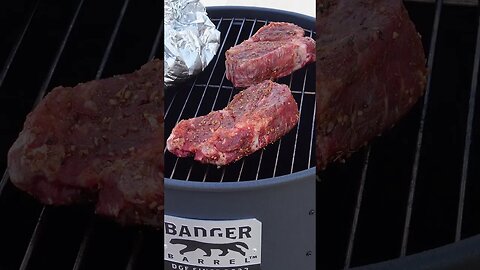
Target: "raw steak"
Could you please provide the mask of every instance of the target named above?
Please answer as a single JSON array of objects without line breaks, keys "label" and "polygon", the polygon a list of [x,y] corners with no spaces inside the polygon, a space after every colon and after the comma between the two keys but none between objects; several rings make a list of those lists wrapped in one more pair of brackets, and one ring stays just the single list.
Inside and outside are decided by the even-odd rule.
[{"label": "raw steak", "polygon": [[60,205],[90,201],[96,201],[96,213],[112,217],[123,223],[137,223],[161,226],[163,219],[163,149],[164,145],[163,124],[163,80],[162,61],[153,60],[134,73],[83,83],[73,87],[58,87],[52,90],[27,117],[24,128],[8,153],[9,174],[14,185],[36,197],[45,204]]},{"label": "raw steak", "polygon": [[420,38],[403,5],[401,0],[317,0],[317,75],[317,109],[316,113],[317,127],[317,169],[322,169],[331,161],[345,157],[394,124],[400,118],[407,112],[423,94],[426,80],[425,56]]},{"label": "raw steak", "polygon": [[315,61],[315,41],[309,37],[304,37],[304,30],[300,27],[290,23],[275,22],[267,25],[259,29],[257,33],[247,40],[238,45],[231,48],[226,52],[226,77],[232,82],[235,87],[246,87],[263,81],[269,79],[274,79],[286,76],[310,63]]},{"label": "raw steak", "polygon": [[167,150],[180,157],[185,157],[193,155],[195,160],[205,163],[224,165],[234,162],[276,141],[291,130],[298,123],[299,115],[297,105],[288,86],[275,83],[267,80],[259,84],[251,86],[236,95],[226,108],[218,111],[214,111],[205,116],[180,121],[174,128],[167,141]]}]

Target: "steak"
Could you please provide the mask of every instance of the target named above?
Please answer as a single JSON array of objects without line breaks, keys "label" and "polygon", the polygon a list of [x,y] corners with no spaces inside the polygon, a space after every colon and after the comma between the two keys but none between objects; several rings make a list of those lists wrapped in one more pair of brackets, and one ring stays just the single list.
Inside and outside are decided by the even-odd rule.
[{"label": "steak", "polygon": [[410,109],[423,94],[426,82],[426,62],[421,40],[403,5],[401,0],[317,0],[317,66],[316,70],[317,88],[316,98],[317,104],[316,118],[317,128],[317,169],[323,169],[329,162],[346,157],[376,136],[394,125],[397,120],[407,113]]},{"label": "steak", "polygon": [[315,61],[315,41],[309,37],[304,37],[304,30],[300,27],[290,23],[276,22],[267,25],[259,29],[257,33],[247,40],[238,45],[233,47],[226,51],[226,77],[232,82],[235,87],[246,87],[270,79],[274,79],[286,76],[310,63]]},{"label": "steak", "polygon": [[234,162],[276,141],[291,130],[299,121],[299,112],[295,101],[288,86],[275,83],[268,80],[250,87],[237,94],[225,109],[212,112],[204,116],[180,121],[174,128],[167,141],[167,149],[179,157],[185,157],[193,155],[195,160],[204,163],[214,164],[220,166]]},{"label": "steak", "polygon": [[144,65],[140,70],[133,73],[79,84],[74,87],[58,87],[52,90],[27,117],[23,130],[9,151],[8,156],[9,173],[12,183],[35,197],[45,204],[58,205],[96,201],[96,213],[114,218],[123,223],[138,223],[161,227],[163,220],[163,149],[164,145],[163,108],[163,78],[162,61],[154,60]]}]

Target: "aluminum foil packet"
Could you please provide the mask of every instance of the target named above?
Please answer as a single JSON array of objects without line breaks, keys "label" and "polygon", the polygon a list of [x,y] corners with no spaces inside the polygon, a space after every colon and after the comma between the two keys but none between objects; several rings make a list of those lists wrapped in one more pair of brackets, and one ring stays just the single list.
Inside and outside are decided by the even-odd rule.
[{"label": "aluminum foil packet", "polygon": [[205,8],[199,0],[165,0],[164,43],[164,81],[166,88],[191,76],[195,75],[204,70],[216,54],[220,45],[220,33],[208,17]]}]

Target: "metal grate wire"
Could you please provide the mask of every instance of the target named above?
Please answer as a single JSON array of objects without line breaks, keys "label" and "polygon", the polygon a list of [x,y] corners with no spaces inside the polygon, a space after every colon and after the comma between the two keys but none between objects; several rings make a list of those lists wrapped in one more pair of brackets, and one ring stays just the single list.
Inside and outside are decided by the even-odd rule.
[{"label": "metal grate wire", "polygon": [[[432,189],[431,185],[436,183],[424,171],[432,166],[426,155],[431,150],[433,142],[431,137],[438,128],[439,123],[431,124],[435,121],[439,121],[439,116],[435,117],[434,112],[438,112],[439,103],[444,106],[446,104],[451,105],[460,104],[460,101],[469,101],[461,104],[466,105],[465,116],[458,112],[455,116],[464,117],[461,121],[465,121],[465,125],[460,125],[460,129],[456,132],[460,133],[461,138],[452,138],[458,141],[460,140],[461,162],[459,162],[458,175],[448,175],[445,180],[451,183],[449,187],[456,186],[446,195],[443,185],[440,190],[445,197],[439,197],[438,200],[453,198],[450,204],[455,209],[448,209],[448,214],[440,218],[449,218],[451,212],[455,212],[455,219],[452,226],[448,225],[448,235],[441,235],[442,239],[436,246],[460,241],[470,234],[464,232],[466,225],[472,227],[472,219],[472,213],[467,212],[466,205],[471,204],[473,199],[467,196],[475,196],[472,181],[473,160],[478,151],[475,147],[475,131],[478,91],[478,80],[480,65],[480,7],[477,1],[470,1],[469,5],[476,5],[476,22],[471,31],[475,31],[472,49],[474,56],[466,65],[472,65],[471,76],[465,89],[465,96],[459,94],[458,101],[447,100],[437,91],[459,91],[464,89],[446,88],[442,90],[442,85],[437,85],[438,78],[444,70],[440,68],[436,69],[436,65],[444,67],[450,59],[445,59],[449,56],[442,56],[446,49],[444,44],[445,38],[439,39],[440,32],[452,34],[452,28],[448,28],[444,24],[454,23],[442,17],[451,18],[455,15],[468,10],[470,15],[471,7],[455,7],[447,5],[453,1],[436,0],[434,5],[420,4],[414,6],[419,8],[418,14],[430,10],[432,17],[416,27],[425,31],[427,22],[432,26],[428,29],[430,36],[428,43],[427,66],[429,71],[424,98],[422,102],[418,104],[418,113],[408,118],[408,124],[404,123],[403,127],[412,128],[404,142],[398,141],[399,145],[409,145],[411,149],[411,159],[402,155],[403,163],[400,158],[390,161],[378,161],[383,157],[392,158],[392,154],[385,154],[383,150],[377,149],[374,144],[366,147],[361,153],[357,154],[345,165],[334,166],[333,170],[320,174],[322,179],[317,177],[318,183],[323,187],[346,188],[340,184],[332,184],[330,180],[335,181],[343,181],[347,179],[327,179],[335,176],[358,179],[357,186],[345,192],[334,195],[338,197],[355,195],[352,199],[351,213],[344,216],[350,223],[341,229],[343,234],[348,228],[348,232],[344,242],[338,245],[339,251],[344,252],[331,259],[328,263],[334,264],[338,268],[349,269],[353,266],[363,265],[377,262],[378,258],[388,259],[401,258],[396,262],[408,261],[405,256],[418,252],[422,247],[416,238],[426,227],[416,228],[424,225],[417,220],[439,218],[437,213],[425,218],[419,216],[429,209],[441,207],[435,204],[435,197],[430,197],[424,193]],[[386,229],[387,231],[398,232],[398,240],[388,235],[388,239],[394,242],[388,250],[378,256],[372,253],[379,247],[362,251],[369,243],[368,237],[376,232],[367,226],[382,226],[389,225],[398,222],[398,227]],[[398,184],[393,182],[392,187],[402,187],[398,191],[401,202],[394,203],[384,197],[395,191],[389,189],[388,184],[378,187],[378,181],[387,182],[391,180],[398,180]],[[390,166],[391,161],[403,164],[399,167],[392,167],[396,170],[403,166],[402,173],[406,172],[407,176],[400,176],[394,179],[384,179],[384,174],[388,177],[393,172],[387,173],[389,169],[381,166]],[[384,222],[385,217],[375,216],[386,210],[391,205],[398,208],[399,220]],[[391,133],[392,138],[400,140],[408,132],[398,131]],[[372,203],[378,203],[379,200],[387,202],[386,207],[377,207],[372,210]],[[439,224],[438,231],[447,232],[443,224]],[[391,142],[396,143],[393,139],[385,139],[379,145]],[[373,241],[381,243],[379,233]],[[374,194],[384,190],[388,192],[382,195]],[[435,247],[435,243],[428,242],[429,248]],[[333,216],[343,220],[344,215]],[[445,137],[454,136],[458,133],[445,135]],[[426,1],[411,1],[407,2],[426,2]],[[403,184],[399,182],[404,180],[408,180]],[[387,217],[394,216],[390,212]],[[332,237],[329,241],[337,241]],[[425,209],[418,210],[422,205]],[[365,269],[370,269],[368,264]],[[439,191],[435,189],[437,196]],[[428,157],[433,158],[431,153]],[[471,33],[466,31],[465,35]],[[458,81],[459,77],[453,79]],[[467,77],[462,74],[462,78]],[[329,218],[324,216],[324,220]]]},{"label": "metal grate wire", "polygon": [[[74,4],[74,11],[72,16],[69,20],[66,30],[62,37],[59,47],[56,51],[45,78],[42,83],[35,99],[33,107],[36,106],[47,92],[60,60],[74,28],[78,20],[79,14],[87,1],[83,0],[79,0]],[[38,243],[43,236],[42,234],[45,230],[54,210],[47,206],[42,206],[38,216],[36,223],[25,250],[19,269],[29,269],[34,267],[31,263],[31,259],[36,249],[40,249]],[[129,5],[130,0],[124,0],[123,4],[118,15],[114,17],[116,22],[111,33],[110,38],[106,47],[95,75],[95,79],[101,78],[113,49],[112,49],[116,39]],[[96,219],[92,211],[89,215],[90,220],[87,224],[74,262],[72,262],[73,269],[83,269],[84,253],[88,249],[89,243],[96,229]],[[0,74],[0,87],[5,78],[21,44],[35,14],[40,1],[38,1],[34,6],[12,49]],[[143,231],[138,229],[135,239],[130,258],[126,267],[128,269],[135,269],[135,263],[143,246]],[[152,60],[157,52],[163,33],[163,21],[162,21],[154,37],[149,55],[147,60]],[[9,180],[8,170],[6,170],[3,175],[0,184],[0,196],[3,196],[4,188]]]},{"label": "metal grate wire", "polygon": [[[427,84],[423,104],[420,125],[418,131],[414,162],[412,169],[412,174],[408,198],[408,201],[404,226],[400,256],[405,256],[407,248],[409,233],[411,219],[417,178],[419,169],[420,157],[423,141],[423,136],[428,107],[429,100],[431,89],[432,73],[430,72],[427,78]],[[442,0],[437,0],[435,7],[435,15],[434,19],[427,64],[429,72],[433,70],[438,33],[443,2]]]},{"label": "metal grate wire", "polygon": [[[25,34],[29,28],[31,23],[32,19],[36,13],[38,7],[39,1],[37,1],[27,20],[24,27],[19,36],[7,59],[5,64],[0,74],[0,87],[2,86],[5,78],[17,53],[18,49],[24,38]],[[6,169],[0,181],[0,195],[1,195],[9,177],[8,172],[8,170]]]},{"label": "metal grate wire", "polygon": [[[431,71],[428,75],[426,89],[423,101],[421,118],[417,136],[417,141],[410,185],[410,188],[408,196],[408,203],[406,209],[406,215],[404,225],[404,229],[400,254],[401,257],[405,256],[408,242],[409,231],[414,199],[415,190],[420,158],[421,149],[423,141],[423,133],[428,106],[430,89],[431,89],[431,78],[432,74]],[[359,221],[359,217],[362,206],[362,201],[364,190],[366,180],[370,157],[375,154],[373,153],[370,145],[366,147],[365,152],[360,180],[360,184],[357,195],[349,238],[344,263],[344,269],[350,268],[355,241],[356,234]],[[433,68],[435,54],[435,50],[439,24],[443,1],[441,0],[436,1],[434,20],[427,65],[430,72]]]},{"label": "metal grate wire", "polygon": [[[413,165],[413,170],[409,195],[403,240],[401,250],[401,256],[405,256],[406,249],[408,238],[408,230],[410,221],[415,189],[416,178],[418,170],[418,166],[423,135],[423,128],[426,116],[428,105],[431,80],[431,73],[429,73],[427,81],[428,81],[424,99],[422,114],[420,122],[420,127],[418,131],[418,135],[417,146],[415,154],[415,161]],[[361,208],[362,199],[366,178],[371,150],[371,146],[367,146],[366,153],[363,164],[360,186],[357,194],[357,198],[348,245],[345,258],[344,268],[347,269],[350,267],[353,248],[355,241],[356,230],[358,225],[358,219]],[[428,58],[428,70],[432,70],[435,51],[436,39],[438,32],[439,19],[441,13],[442,1],[438,0],[436,6],[434,28],[431,40],[431,45]]]},{"label": "metal grate wire", "polygon": [[[125,0],[122,7],[114,28],[111,35],[103,56],[95,77],[95,79],[100,79],[105,68],[105,66],[109,58],[113,45],[115,41],[121,24],[123,19],[130,0]],[[87,247],[92,234],[94,230],[94,217],[92,212],[91,219],[87,226],[87,228],[79,249],[73,268],[75,270],[80,269],[85,251]]]},{"label": "metal grate wire", "polygon": [[476,100],[478,84],[478,80],[480,60],[480,7],[477,7],[477,16],[478,20],[476,44],[474,62],[473,68],[471,85],[469,98],[469,102],[466,131],[463,158],[461,178],[461,183],[459,193],[459,200],[457,214],[457,221],[456,226],[455,241],[459,241],[461,239],[462,235],[463,215],[468,172],[470,164],[470,153],[472,142],[472,137],[474,121],[474,116],[476,104]]},{"label": "metal grate wire", "polygon": [[[80,0],[70,23],[68,26],[67,30],[53,61],[46,78],[43,83],[35,101],[34,106],[35,108],[41,100],[45,94],[50,83],[51,79],[66,45],[76,21],[79,13],[84,2],[84,0]],[[48,210],[47,206],[43,206],[39,216],[38,221],[32,234],[31,239],[29,243],[20,266],[21,270],[27,269],[33,251],[37,243],[38,238],[44,226],[45,216]]]}]

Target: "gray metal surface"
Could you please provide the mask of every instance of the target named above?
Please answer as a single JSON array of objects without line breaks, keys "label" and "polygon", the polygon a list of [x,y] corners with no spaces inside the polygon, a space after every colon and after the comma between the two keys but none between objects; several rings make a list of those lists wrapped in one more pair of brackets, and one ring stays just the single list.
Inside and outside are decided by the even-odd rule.
[{"label": "gray metal surface", "polygon": [[[222,170],[220,179],[212,179],[211,171],[218,168],[205,167],[205,173],[192,177],[192,166],[199,166],[195,162],[179,170],[179,158],[174,158],[171,172],[165,172],[171,178],[165,178],[165,214],[184,218],[206,220],[234,220],[254,218],[262,222],[262,255],[261,270],[316,269],[315,260],[316,255],[315,193],[316,171],[313,165],[314,117],[303,119],[295,131],[292,141],[280,140],[273,154],[274,159],[266,159],[264,155],[265,150],[260,150],[258,161],[249,165],[244,159],[238,163],[239,169],[236,175],[226,175],[226,167],[219,169]],[[220,50],[220,55],[227,49],[226,40],[232,41],[232,45],[241,42],[240,37],[245,38],[251,36],[260,27],[267,24],[269,20],[285,20],[295,22],[305,28],[307,34],[313,38],[314,18],[298,17],[297,15],[269,9],[250,9],[233,7],[229,9],[209,8],[209,14],[218,27],[223,25],[225,38]],[[195,79],[194,86],[204,90],[195,109],[190,117],[198,116],[201,104],[206,101],[205,92],[209,87],[217,90],[211,110],[218,106],[220,90],[229,93],[228,102],[233,96],[235,89],[226,83],[224,68],[222,64],[224,60],[217,57],[213,62],[213,68],[206,82],[199,82]],[[291,75],[287,83],[292,89],[292,94],[297,97],[301,113],[308,115],[315,115],[315,102],[310,102],[315,93],[314,89],[309,89],[306,84],[314,72],[297,73],[298,79]],[[173,121],[178,122],[184,113],[186,102],[180,103],[183,107],[178,115],[171,115],[171,106],[178,97],[178,91],[166,111],[166,122],[169,117],[174,117]],[[297,143],[301,140],[298,133],[306,131],[310,137],[306,149],[297,149]],[[243,179],[241,174],[248,170],[254,172],[252,178]],[[262,179],[261,169],[268,171],[272,177]],[[282,175],[277,171],[278,167],[287,168],[289,173]],[[289,158],[280,159],[281,151],[286,151]],[[219,76],[218,85],[212,83],[212,76]],[[299,80],[300,84],[292,88],[292,80]],[[307,131],[298,129],[300,125],[308,127]],[[191,97],[192,87],[186,97],[188,101]],[[297,163],[301,163],[303,169],[299,169]],[[299,151],[307,152],[300,156]]]},{"label": "gray metal surface", "polygon": [[211,183],[193,182],[165,179],[165,214],[184,218],[214,220],[225,220],[255,218],[262,222],[262,269],[267,270],[315,269],[315,169],[311,169],[273,179],[243,182],[221,183]]},{"label": "gray metal surface", "polygon": [[[459,5],[474,6],[478,5],[478,1],[476,0],[445,0],[444,3],[446,4]],[[407,2],[418,2],[431,3],[435,3],[435,0],[404,0]]]},{"label": "gray metal surface", "polygon": [[414,270],[452,270],[475,269],[480,269],[480,236],[474,236],[457,243],[448,245],[413,255],[404,257],[400,260],[393,260],[356,268],[352,268],[352,270],[380,270],[384,269],[393,270],[401,270],[405,269]]}]

